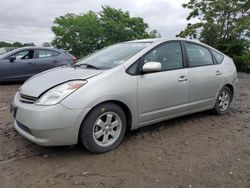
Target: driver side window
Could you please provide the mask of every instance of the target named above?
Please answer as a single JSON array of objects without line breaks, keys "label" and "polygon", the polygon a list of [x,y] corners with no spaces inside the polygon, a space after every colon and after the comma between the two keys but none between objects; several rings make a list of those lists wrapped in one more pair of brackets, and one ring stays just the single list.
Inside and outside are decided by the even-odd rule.
[{"label": "driver side window", "polygon": [[172,43],[167,43],[155,49],[148,54],[143,58],[143,62],[144,64],[148,62],[157,62],[161,63],[162,68],[160,69],[163,71],[169,70],[178,69],[183,67],[182,56],[181,46],[179,42],[170,42]]},{"label": "driver side window", "polygon": [[29,59],[33,59],[34,53],[34,51],[32,50],[23,50],[25,51],[21,51],[17,53],[12,55],[11,57],[16,57],[14,58],[22,60]]}]

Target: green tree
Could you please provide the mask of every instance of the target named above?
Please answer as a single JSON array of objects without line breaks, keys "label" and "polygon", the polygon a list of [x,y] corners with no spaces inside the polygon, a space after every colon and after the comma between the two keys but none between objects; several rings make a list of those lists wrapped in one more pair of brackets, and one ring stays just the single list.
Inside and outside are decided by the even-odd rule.
[{"label": "green tree", "polygon": [[148,38],[161,38],[161,35],[158,30],[153,30],[149,32],[148,35],[149,35]]},{"label": "green tree", "polygon": [[18,42],[10,43],[2,41],[0,43],[0,47],[20,47],[31,46],[35,46],[35,44],[33,43],[24,43]]},{"label": "green tree", "polygon": [[[23,42],[22,47],[29,46],[34,46],[36,45],[32,42],[33,43],[24,43]],[[14,44],[13,43],[13,45],[14,45]]]},{"label": "green tree", "polygon": [[18,42],[14,42],[12,45],[14,48],[14,46],[17,47],[23,47],[22,43]]},{"label": "green tree", "polygon": [[115,9],[107,6],[106,5],[100,13],[95,13],[91,11],[87,13],[78,15],[70,13],[59,17],[55,19],[52,29],[55,35],[52,45],[67,50],[79,58],[95,51],[108,45],[119,42],[130,40],[146,38],[152,38],[159,37],[159,33],[155,30],[147,33],[148,25],[143,20],[142,18],[138,18],[130,17],[129,12],[124,12],[120,9]]},{"label": "green tree", "polygon": [[199,39],[200,41],[212,46],[229,55],[233,57],[237,61],[244,61],[244,56],[249,55],[250,24],[250,1],[248,0],[189,0],[189,2],[183,5],[183,7],[191,10],[186,20],[196,19],[196,23],[188,23],[186,29],[180,32],[177,36],[180,37],[187,37],[195,39]]},{"label": "green tree", "polygon": [[124,12],[120,9],[115,9],[108,6],[102,6],[103,10],[99,13],[100,17],[101,24],[103,29],[104,41],[103,41],[105,45],[109,45],[114,43],[126,41],[131,40],[149,38],[154,38],[159,37],[159,33],[155,30],[151,32],[147,32],[148,27],[149,27],[147,23],[145,23],[143,19],[139,17],[130,17],[129,11],[125,12]]},{"label": "green tree", "polygon": [[3,47],[11,47],[13,45],[11,43],[3,42],[5,41],[0,41],[0,48]]},{"label": "green tree", "polygon": [[100,48],[101,44],[101,31],[100,22],[96,14],[90,11],[89,13],[83,14],[78,15],[70,13],[55,19],[54,23],[57,24],[51,28],[56,36],[52,42],[52,46],[53,45],[59,48],[62,48],[69,51],[73,54],[78,57],[84,56]]},{"label": "green tree", "polygon": [[44,47],[51,47],[51,43],[49,42],[45,42],[41,45]]}]

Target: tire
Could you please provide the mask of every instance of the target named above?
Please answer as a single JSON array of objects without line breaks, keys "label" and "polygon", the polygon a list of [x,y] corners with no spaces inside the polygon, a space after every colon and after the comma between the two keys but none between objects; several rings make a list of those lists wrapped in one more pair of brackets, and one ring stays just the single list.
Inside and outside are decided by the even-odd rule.
[{"label": "tire", "polygon": [[232,93],[230,89],[226,86],[224,86],[218,95],[215,106],[213,110],[213,112],[217,115],[222,115],[228,112],[230,107],[230,105],[232,101]]},{"label": "tire", "polygon": [[127,123],[126,116],[124,112],[118,105],[111,103],[103,103],[93,108],[82,123],[80,130],[79,140],[82,145],[88,150],[93,153],[102,153],[107,152],[116,148],[121,142],[124,137],[126,130]]}]

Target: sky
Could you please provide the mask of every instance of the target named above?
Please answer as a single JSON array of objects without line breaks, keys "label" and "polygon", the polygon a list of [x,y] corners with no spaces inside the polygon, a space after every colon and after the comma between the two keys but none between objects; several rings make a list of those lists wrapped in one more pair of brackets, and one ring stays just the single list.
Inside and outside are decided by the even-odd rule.
[{"label": "sky", "polygon": [[188,14],[188,10],[184,9],[181,5],[189,0],[87,0],[13,0],[0,0],[0,41],[11,42],[18,41],[24,43],[33,42],[37,45],[40,45],[44,42],[51,42],[55,36],[51,30],[54,19],[67,13],[85,13],[91,10],[95,12],[99,12],[102,5],[108,5],[114,8],[120,8],[124,11],[129,11],[132,17],[142,17],[145,22],[149,24],[149,30],[155,29],[159,31],[162,37],[171,38],[184,29],[187,24],[186,18]]}]

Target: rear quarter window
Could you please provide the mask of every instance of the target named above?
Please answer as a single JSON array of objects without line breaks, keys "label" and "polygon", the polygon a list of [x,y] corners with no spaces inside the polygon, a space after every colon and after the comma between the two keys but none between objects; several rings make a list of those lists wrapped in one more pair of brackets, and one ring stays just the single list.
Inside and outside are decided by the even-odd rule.
[{"label": "rear quarter window", "polygon": [[66,55],[72,57],[73,55],[68,52],[64,50],[60,50]]},{"label": "rear quarter window", "polygon": [[59,56],[61,54],[59,52],[53,51],[53,56]]},{"label": "rear quarter window", "polygon": [[211,51],[217,63],[221,63],[223,61],[224,57],[225,56],[220,53],[216,51],[211,49]]}]

